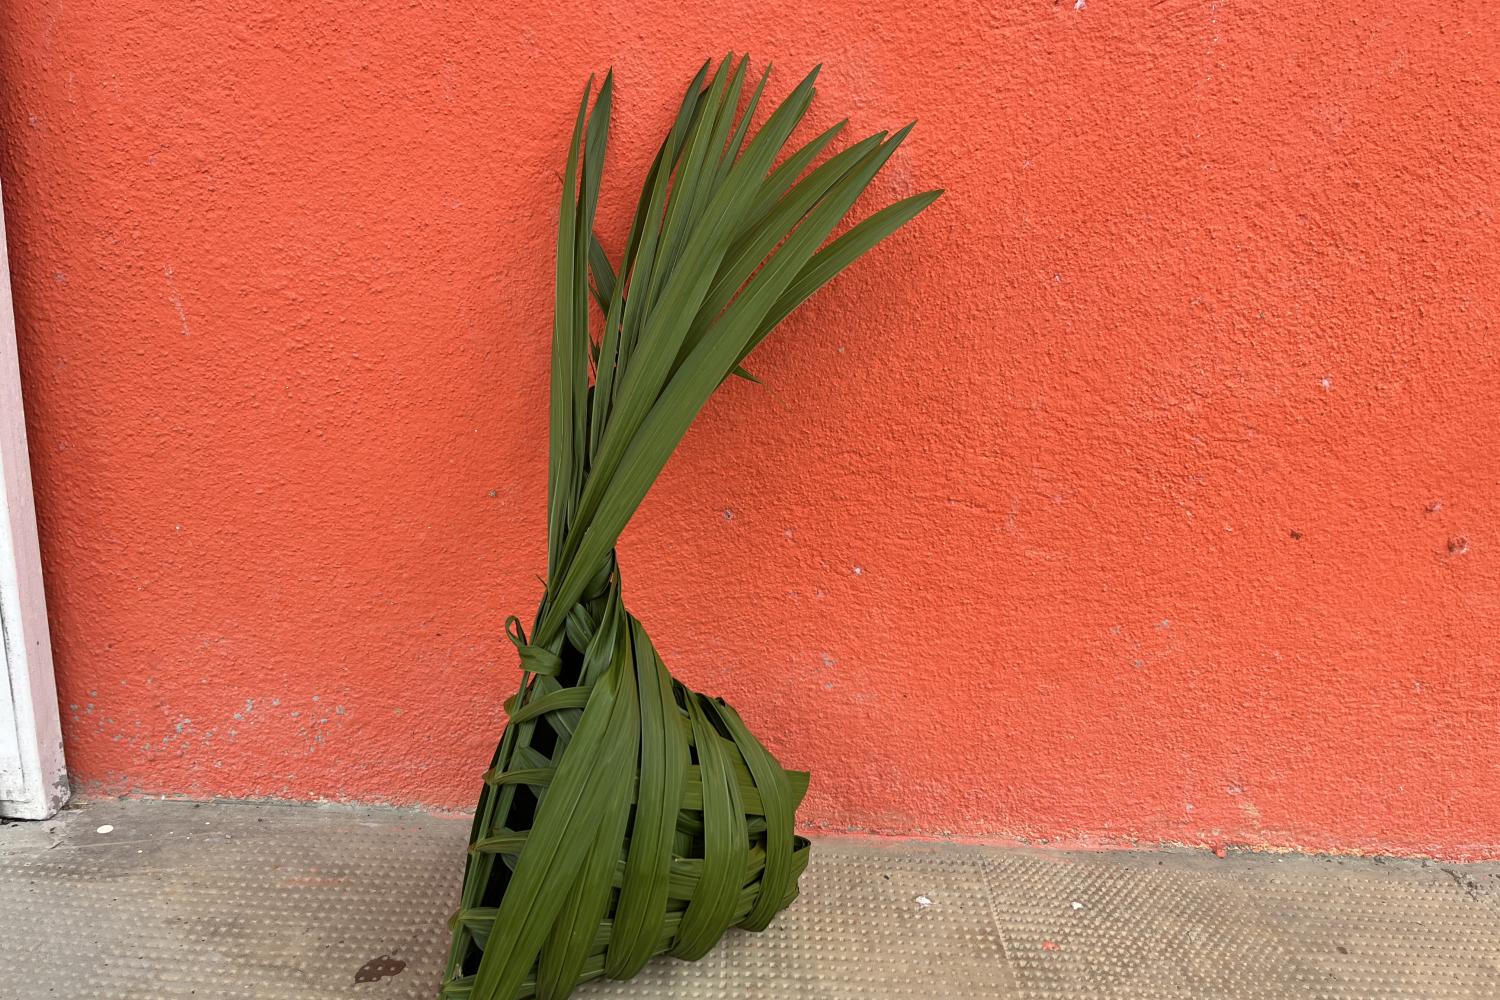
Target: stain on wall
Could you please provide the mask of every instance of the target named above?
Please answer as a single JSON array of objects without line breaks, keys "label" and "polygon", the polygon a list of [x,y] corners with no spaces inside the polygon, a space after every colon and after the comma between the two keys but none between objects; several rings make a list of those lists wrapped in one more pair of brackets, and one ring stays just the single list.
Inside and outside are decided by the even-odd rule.
[{"label": "stain on wall", "polygon": [[0,156],[50,613],[72,773],[89,788],[201,795],[317,797],[468,807],[517,678],[502,616],[534,609],[544,560],[545,401],[556,180],[581,81],[614,64],[621,92],[601,230],[617,246],[652,148],[697,61],[733,46],[776,59],[780,94],[812,63],[827,63],[809,131],[848,113],[860,132],[921,120],[869,204],[941,184],[948,197],[790,321],[752,360],[769,389],[734,382],[714,399],[627,533],[621,551],[631,603],[685,681],[731,699],[784,761],[816,772],[801,818],[807,828],[1093,844],[1169,841],[1499,856],[1500,428],[1497,30],[1481,6],[1216,2],[812,5],[730,2],[708,12],[654,0],[596,8],[503,3],[481,12],[429,5],[112,4],[92,11],[19,0],[0,11]]}]

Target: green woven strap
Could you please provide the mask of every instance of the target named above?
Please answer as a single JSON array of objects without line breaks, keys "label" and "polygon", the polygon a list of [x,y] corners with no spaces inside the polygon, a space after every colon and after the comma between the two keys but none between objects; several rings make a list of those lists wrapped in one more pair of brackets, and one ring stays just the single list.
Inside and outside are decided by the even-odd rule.
[{"label": "green woven strap", "polygon": [[[471,843],[462,905],[452,920],[455,942],[443,996],[564,998],[578,982],[601,976],[630,977],[655,954],[699,958],[733,924],[757,930],[796,896],[798,877],[807,864],[808,844],[792,834],[792,816],[807,787],[806,774],[784,772],[726,703],[697,694],[671,677],[638,620],[624,611],[616,581],[605,595],[577,605],[567,617],[589,641],[579,664],[529,643],[518,621],[506,626],[530,680],[521,693],[506,702],[509,742],[485,776],[485,790]],[[578,681],[565,687],[557,678],[567,672]]]},{"label": "green woven strap", "polygon": [[529,644],[519,619],[512,614],[506,619],[505,626],[507,635],[516,649],[520,658],[522,670],[526,673],[552,677],[558,674],[562,667],[562,661],[558,654],[550,650]]}]

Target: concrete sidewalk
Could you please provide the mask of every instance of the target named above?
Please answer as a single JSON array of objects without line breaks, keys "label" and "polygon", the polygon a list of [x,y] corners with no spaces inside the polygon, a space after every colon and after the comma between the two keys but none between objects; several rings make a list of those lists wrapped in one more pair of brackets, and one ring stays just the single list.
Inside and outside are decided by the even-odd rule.
[{"label": "concrete sidewalk", "polygon": [[[1500,866],[1231,854],[1227,860],[1196,852],[1071,853],[833,839],[817,842],[801,898],[762,935],[734,931],[700,963],[656,959],[635,981],[588,983],[576,997],[772,1000],[1060,998],[1402,998],[1500,997]],[[48,823],[0,825],[0,996],[22,1000],[49,997],[161,1000],[165,998],[432,998],[448,941],[447,918],[457,899],[467,822],[392,809],[141,801],[91,802]]]}]

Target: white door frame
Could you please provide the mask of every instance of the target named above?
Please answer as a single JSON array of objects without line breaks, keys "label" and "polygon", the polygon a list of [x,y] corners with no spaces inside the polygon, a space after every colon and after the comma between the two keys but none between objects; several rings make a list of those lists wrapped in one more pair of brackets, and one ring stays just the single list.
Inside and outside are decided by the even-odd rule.
[{"label": "white door frame", "polygon": [[43,586],[24,418],[3,211],[0,204],[0,631],[5,663],[0,675],[0,817],[32,819],[49,818],[68,800],[69,790],[64,764],[61,731]]}]

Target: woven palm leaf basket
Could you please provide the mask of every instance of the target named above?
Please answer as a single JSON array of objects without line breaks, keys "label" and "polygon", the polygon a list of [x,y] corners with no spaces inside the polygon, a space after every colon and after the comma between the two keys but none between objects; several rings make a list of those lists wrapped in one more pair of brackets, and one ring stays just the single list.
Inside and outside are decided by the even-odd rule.
[{"label": "woven palm leaf basket", "polygon": [[938,191],[905,198],[830,237],[911,128],[870,136],[814,164],[845,129],[841,122],[788,152],[788,140],[814,98],[815,69],[750,133],[769,73],[747,90],[748,59],[728,57],[699,70],[652,165],[617,270],[592,232],[613,99],[612,76],[584,91],[562,181],[550,395],[548,559],[544,596],[529,635],[514,616],[505,623],[523,674],[478,801],[442,998],[562,1000],[587,979],[632,977],[655,954],[698,959],[733,925],[758,931],[795,898],[810,846],[792,828],[809,776],[783,768],[724,701],[692,691],[669,673],[641,624],[624,606],[615,546],[620,534],[710,394],[731,375],[751,378],[740,364],[775,325],[841,270],[932,202]]}]

